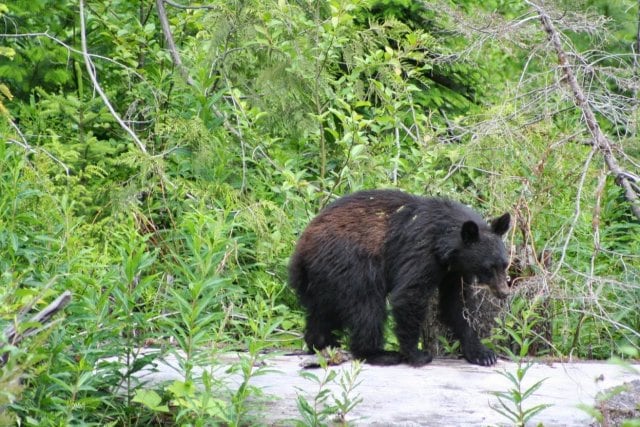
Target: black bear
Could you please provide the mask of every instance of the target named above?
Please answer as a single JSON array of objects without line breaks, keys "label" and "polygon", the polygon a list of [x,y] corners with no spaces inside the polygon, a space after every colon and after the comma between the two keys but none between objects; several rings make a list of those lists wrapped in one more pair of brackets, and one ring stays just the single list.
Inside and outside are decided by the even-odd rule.
[{"label": "black bear", "polygon": [[[306,313],[305,341],[310,352],[330,346],[338,346],[337,331],[348,331],[350,349],[354,356],[371,364],[388,365],[403,363],[419,366],[429,363],[433,357],[418,348],[421,324],[425,318],[428,299],[435,288],[439,289],[441,318],[461,342],[464,357],[471,363],[488,366],[497,361],[495,353],[483,345],[463,315],[465,289],[474,284],[487,285],[497,297],[504,298],[508,293],[507,275],[508,259],[502,237],[509,229],[511,216],[507,213],[487,224],[480,215],[460,203],[443,199],[418,197],[397,190],[370,190],[355,193],[336,200],[319,213],[309,224],[300,237],[289,264],[289,284],[295,290]],[[383,351],[387,298],[391,306],[400,352]]]}]

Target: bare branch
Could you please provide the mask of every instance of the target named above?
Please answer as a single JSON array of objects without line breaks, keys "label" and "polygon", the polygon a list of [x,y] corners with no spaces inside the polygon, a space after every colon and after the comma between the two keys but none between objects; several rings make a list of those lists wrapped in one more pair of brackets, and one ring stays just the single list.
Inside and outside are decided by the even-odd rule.
[{"label": "bare branch", "polygon": [[[638,82],[638,78],[640,73],[640,0],[638,2],[638,10],[636,26],[636,38],[635,42],[633,46],[633,73],[634,81]],[[638,132],[638,123],[637,118],[639,102],[638,101],[638,88],[636,85],[633,90],[633,108],[635,124],[634,129],[634,136],[636,136]]]},{"label": "bare branch", "polygon": [[198,9],[215,10],[220,9],[216,6],[209,6],[205,5],[195,6],[190,6],[180,4],[171,0],[165,0],[163,1],[174,7],[181,9]]},{"label": "bare branch", "polygon": [[80,33],[81,37],[82,53],[86,67],[94,87],[111,113],[118,123],[131,137],[142,152],[146,154],[147,152],[146,148],[144,144],[130,127],[126,124],[115,110],[98,82],[93,63],[87,49],[86,30],[84,14],[84,0],[80,0],[79,4],[80,20]]},{"label": "bare branch", "polygon": [[606,164],[611,173],[616,177],[616,183],[623,188],[626,199],[630,202],[633,214],[640,220],[640,200],[629,179],[619,164],[613,152],[614,144],[602,131],[584,92],[576,78],[567,59],[567,55],[562,46],[559,33],[555,28],[550,17],[544,9],[536,4],[527,0],[526,3],[530,5],[535,9],[539,16],[543,27],[556,53],[562,71],[573,93],[576,105],[580,108],[590,133],[593,139],[593,144],[603,156]]},{"label": "bare branch", "polygon": [[194,86],[195,84],[188,71],[182,62],[174,41],[164,6],[165,0],[156,0],[157,13],[159,18],[164,36],[173,61],[175,65],[186,82],[190,86]]},{"label": "bare branch", "polygon": [[[187,69],[182,62],[179,53],[175,44],[164,6],[165,2],[173,6],[177,5],[167,0],[156,0],[157,11],[161,24],[164,36],[174,64],[178,69],[181,75],[187,84],[192,87],[196,87],[195,81],[191,77]],[[244,192],[246,181],[246,167],[245,144],[243,135],[239,127],[235,128],[229,121],[227,117],[212,103],[211,108],[216,117],[222,120],[224,128],[237,138],[240,142],[242,151],[243,172],[242,187]],[[232,96],[232,100],[239,106],[234,97]]]},{"label": "bare branch", "polygon": [[[179,53],[175,44],[164,6],[165,1],[173,6],[177,5],[166,0],[156,0],[156,5],[164,36],[174,64],[178,69],[183,78],[188,85],[192,87],[196,86],[195,82],[191,77],[187,69],[182,62]],[[232,126],[228,119],[215,105],[211,105],[214,114],[222,120],[224,128],[228,130],[233,135],[237,137],[241,144],[243,168],[242,188],[244,192],[246,185],[246,160],[245,150],[246,145],[240,127],[236,128]],[[235,97],[231,96],[232,101],[239,107],[240,103],[236,101]]]},{"label": "bare branch", "polygon": [[6,142],[15,144],[21,147],[26,151],[32,153],[37,151],[41,151],[55,162],[59,164],[64,170],[66,175],[69,176],[70,172],[69,168],[64,163],[49,152],[41,147],[37,147],[35,150],[28,142],[26,138],[19,128],[13,120],[9,119],[9,123],[14,129],[20,138],[22,140],[20,141],[10,138]]},{"label": "bare branch", "polygon": [[561,256],[552,275],[554,278],[559,272],[564,262],[568,248],[572,238],[577,224],[581,214],[581,204],[582,192],[590,164],[597,149],[594,145],[591,150],[585,162],[581,176],[578,185],[573,219],[571,223],[561,252]]},{"label": "bare branch", "polygon": [[[71,291],[65,291],[57,298],[45,308],[30,319],[27,323],[42,326],[49,322],[54,315],[68,305],[71,299]],[[15,346],[21,342],[24,338],[39,332],[42,328],[36,328],[35,326],[31,326],[22,331],[18,330],[17,326],[12,324],[7,327],[3,332],[3,340],[7,340],[5,342]],[[0,366],[6,363],[8,356],[8,352],[0,354]]]}]

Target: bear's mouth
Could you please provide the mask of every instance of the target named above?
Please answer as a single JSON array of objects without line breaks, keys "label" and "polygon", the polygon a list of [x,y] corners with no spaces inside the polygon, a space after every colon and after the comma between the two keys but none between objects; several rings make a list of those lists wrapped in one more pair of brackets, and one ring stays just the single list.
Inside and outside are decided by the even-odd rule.
[{"label": "bear's mouth", "polygon": [[501,281],[495,284],[484,283],[479,281],[478,277],[474,277],[472,282],[472,286],[477,287],[488,288],[492,293],[496,297],[500,299],[504,299],[508,297],[510,293],[510,289],[507,281]]}]

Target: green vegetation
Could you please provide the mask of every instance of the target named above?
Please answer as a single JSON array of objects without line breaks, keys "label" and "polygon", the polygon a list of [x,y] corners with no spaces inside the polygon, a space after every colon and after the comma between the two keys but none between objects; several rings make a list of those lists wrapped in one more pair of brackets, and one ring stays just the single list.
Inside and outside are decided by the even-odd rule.
[{"label": "green vegetation", "polygon": [[528,370],[533,366],[532,362],[526,360],[532,346],[538,338],[535,332],[535,328],[542,320],[536,309],[540,302],[537,298],[530,302],[516,298],[511,308],[512,313],[508,313],[508,319],[501,327],[511,338],[518,348],[518,354],[514,353],[510,348],[503,348],[502,352],[517,363],[515,372],[510,372],[505,369],[499,373],[509,381],[509,389],[505,391],[495,391],[491,393],[496,396],[498,403],[490,405],[492,409],[507,419],[515,426],[523,427],[538,413],[553,405],[549,404],[539,404],[525,409],[525,406],[529,406],[526,400],[542,386],[546,378],[525,386],[525,378]]},{"label": "green vegetation", "polygon": [[[595,145],[530,1],[336,1],[234,0],[191,4],[188,9],[160,0],[29,0],[0,2],[0,329],[17,322],[24,307],[41,310],[65,290],[72,291],[72,303],[44,330],[16,345],[0,341],[0,351],[10,356],[0,368],[0,425],[19,418],[23,425],[247,424],[257,414],[248,412],[247,400],[260,398],[248,379],[261,373],[262,349],[301,348],[302,313],[286,283],[286,264],[298,234],[312,216],[335,197],[361,188],[398,187],[417,194],[438,195],[461,200],[489,216],[509,210],[517,220],[509,242],[548,251],[552,264],[534,268],[545,296],[543,317],[551,324],[547,347],[552,355],[605,359],[640,346],[640,223],[622,183],[640,194],[640,160],[636,33],[637,2],[588,0],[546,2],[576,77],[613,149]],[[183,380],[143,389],[136,374],[167,354],[179,358]],[[228,390],[215,369],[224,351],[244,349],[247,355],[233,366],[242,380],[238,389]],[[538,343],[537,331],[527,327],[528,335],[507,328],[498,333]],[[613,155],[624,173],[612,174],[603,154]],[[338,410],[347,413],[353,401],[345,397]],[[529,309],[517,303],[515,317]],[[166,15],[169,33],[161,26]]]},{"label": "green vegetation", "polygon": [[[316,353],[322,373],[321,377],[310,370],[301,370],[300,375],[307,380],[317,385],[317,391],[313,398],[308,400],[301,389],[297,394],[297,405],[301,420],[294,423],[300,426],[311,426],[315,427],[328,426],[345,426],[349,425],[346,417],[362,400],[354,389],[359,385],[358,376],[361,370],[361,362],[356,360],[346,368],[342,368],[340,371],[329,368],[329,362],[337,355],[330,348],[326,357],[320,352]],[[337,398],[329,387],[336,384],[340,391]]]}]

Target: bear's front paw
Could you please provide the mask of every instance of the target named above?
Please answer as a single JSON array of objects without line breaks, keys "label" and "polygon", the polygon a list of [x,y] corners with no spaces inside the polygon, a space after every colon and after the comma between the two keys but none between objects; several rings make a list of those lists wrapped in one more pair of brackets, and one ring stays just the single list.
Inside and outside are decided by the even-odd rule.
[{"label": "bear's front paw", "polygon": [[430,363],[433,359],[433,356],[429,353],[421,351],[417,351],[405,356],[407,364],[414,367],[420,367]]},{"label": "bear's front paw", "polygon": [[464,356],[466,360],[470,363],[479,365],[484,366],[490,366],[494,365],[497,361],[497,357],[495,353],[491,350],[483,346],[480,348],[471,349],[468,351],[464,351]]}]

